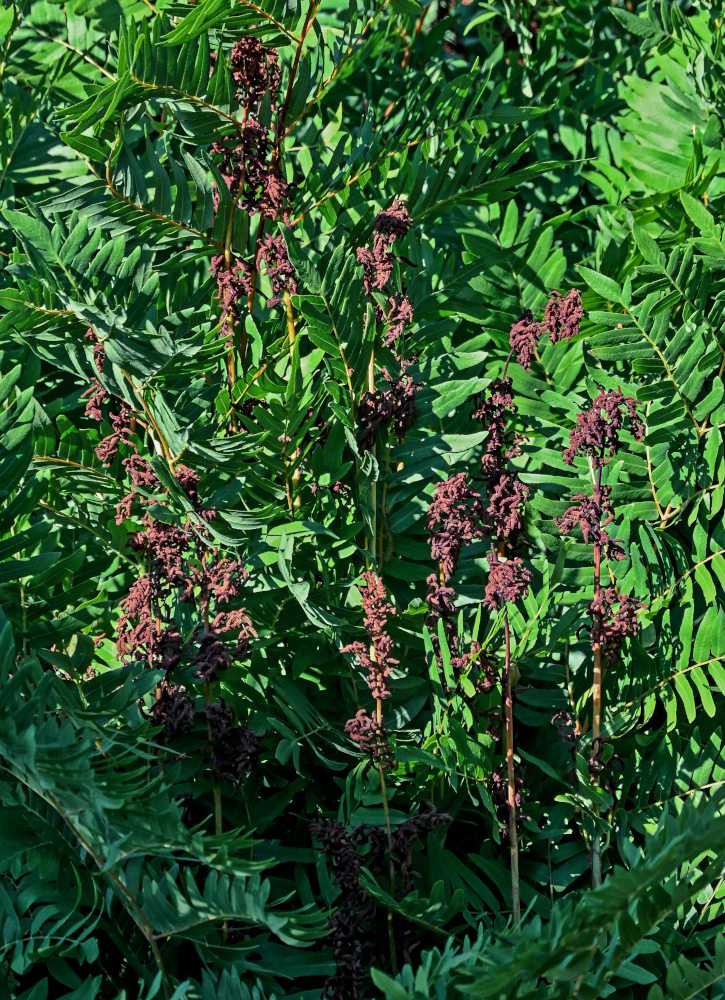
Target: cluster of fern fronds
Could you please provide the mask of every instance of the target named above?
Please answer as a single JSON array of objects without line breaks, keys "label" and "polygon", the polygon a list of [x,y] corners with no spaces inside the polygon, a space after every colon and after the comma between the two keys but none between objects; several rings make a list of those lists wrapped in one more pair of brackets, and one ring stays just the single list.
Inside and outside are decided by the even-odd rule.
[{"label": "cluster of fern fronds", "polygon": [[0,1000],[336,1000],[457,998],[714,998],[725,996],[725,840],[723,734],[725,694],[725,241],[723,3],[490,2],[340,0],[4,0],[0,31]]}]

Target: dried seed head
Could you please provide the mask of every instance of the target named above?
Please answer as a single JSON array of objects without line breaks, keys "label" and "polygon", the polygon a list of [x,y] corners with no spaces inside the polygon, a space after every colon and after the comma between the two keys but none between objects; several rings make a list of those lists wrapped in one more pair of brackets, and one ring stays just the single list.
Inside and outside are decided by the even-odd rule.
[{"label": "dried seed head", "polygon": [[370,646],[358,641],[344,647],[342,651],[353,653],[359,664],[367,673],[367,681],[374,699],[389,698],[390,692],[388,678],[393,666],[399,662],[392,657],[393,642],[386,630],[388,616],[395,613],[394,607],[388,603],[384,584],[374,572],[370,571],[361,574],[365,586],[360,588],[364,617],[365,627],[370,637]]},{"label": "dried seed head", "polygon": [[606,557],[617,560],[626,558],[621,539],[611,539],[604,528],[615,519],[611,506],[611,487],[601,486],[591,497],[581,494],[576,494],[572,498],[576,503],[569,507],[560,518],[555,517],[554,521],[562,534],[573,534],[574,528],[578,527],[581,531],[585,542],[601,546]]},{"label": "dried seed head", "polygon": [[644,424],[636,411],[637,402],[634,398],[624,396],[620,387],[616,390],[603,390],[596,396],[588,410],[578,415],[575,428],[571,430],[569,447],[563,451],[563,459],[566,464],[573,464],[576,455],[591,457],[593,466],[598,469],[607,464],[607,457],[613,457],[621,448],[620,433],[627,419],[630,431],[636,440],[642,440],[644,433]]},{"label": "dried seed head", "polygon": [[245,36],[236,42],[231,52],[230,60],[232,68],[232,76],[236,85],[236,97],[241,105],[254,113],[258,113],[260,105],[265,94],[269,93],[272,107],[275,106],[281,76],[277,50],[263,45],[253,36]]},{"label": "dried seed head", "polygon": [[185,689],[177,685],[170,686],[165,684],[162,688],[160,694],[153,704],[151,712],[151,721],[154,726],[163,726],[162,731],[158,737],[160,741],[170,743],[194,729],[194,704],[193,699]]},{"label": "dried seed head", "polygon": [[[593,620],[591,631],[591,641],[601,646],[607,665],[612,666],[619,660],[624,639],[628,636],[637,636],[639,629],[638,612],[646,606],[637,599],[623,594],[618,594],[614,587],[609,588],[601,588],[598,595],[589,607]],[[616,611],[614,605],[618,605]]]},{"label": "dried seed head", "polygon": [[484,537],[484,508],[479,494],[469,486],[466,473],[461,472],[436,485],[428,513],[427,522],[432,558],[442,566],[446,581],[454,575],[463,545],[468,544],[475,539]]},{"label": "dried seed head", "polygon": [[489,575],[485,590],[484,604],[493,611],[497,611],[507,602],[513,603],[528,593],[533,574],[524,564],[519,556],[505,561],[492,558],[490,562]]},{"label": "dried seed head", "polygon": [[396,199],[390,209],[381,211],[375,218],[372,251],[364,247],[357,248],[357,259],[364,269],[364,283],[366,294],[372,298],[375,289],[383,290],[391,276],[396,258],[391,249],[396,239],[406,235],[412,224],[412,219],[401,201]]},{"label": "dried seed head", "polygon": [[356,743],[361,751],[369,755],[371,762],[376,766],[380,765],[384,768],[391,768],[394,762],[392,750],[388,742],[383,722],[374,715],[369,713],[365,709],[361,709],[345,724],[345,731],[352,741]]},{"label": "dried seed head", "polygon": [[527,308],[511,327],[509,340],[511,348],[517,355],[520,364],[525,370],[529,370],[536,350],[536,346],[542,332],[542,326],[534,320],[533,312]]},{"label": "dried seed head", "polygon": [[412,225],[412,219],[401,199],[395,199],[390,208],[379,212],[376,217],[374,225],[375,231],[391,236],[393,240],[406,235]]},{"label": "dried seed head", "polygon": [[399,379],[393,379],[385,369],[382,373],[388,388],[363,393],[358,408],[358,421],[360,429],[359,448],[362,453],[371,450],[375,442],[378,431],[391,427],[399,442],[402,442],[407,431],[415,423],[416,413],[416,395],[422,386],[404,371],[408,366],[404,363]]},{"label": "dried seed head", "polygon": [[552,293],[546,308],[542,329],[549,334],[552,344],[562,340],[568,342],[579,333],[579,325],[584,313],[581,300],[581,294],[578,289],[572,289],[564,298],[557,290]]},{"label": "dried seed head", "polygon": [[281,302],[284,291],[294,295],[297,291],[297,287],[295,271],[289,259],[287,247],[283,238],[267,235],[262,242],[257,257],[257,270],[264,261],[273,289],[273,297],[267,300],[267,306],[271,308]]}]

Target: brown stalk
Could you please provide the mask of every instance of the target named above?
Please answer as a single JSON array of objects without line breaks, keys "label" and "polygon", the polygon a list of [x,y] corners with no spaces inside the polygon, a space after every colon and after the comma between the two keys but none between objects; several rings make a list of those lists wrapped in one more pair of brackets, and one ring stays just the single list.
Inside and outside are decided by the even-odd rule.
[{"label": "brown stalk", "polygon": [[[224,244],[225,267],[227,271],[231,270],[231,247],[233,235],[236,202],[243,196],[245,181],[245,162],[243,161],[240,181],[237,191],[230,191],[231,197]],[[233,398],[233,391],[236,379],[235,338],[233,334],[228,352],[227,363],[230,397],[230,402]],[[241,121],[238,125],[242,131],[247,119],[248,110],[246,106],[242,110]],[[234,308],[236,314],[236,305]]]},{"label": "brown stalk", "polygon": [[[377,484],[374,480],[370,485],[370,497],[372,513],[372,536],[369,540],[370,549],[373,563],[377,563],[376,527],[377,515]],[[374,348],[372,349],[368,369],[368,390],[371,394],[375,392]],[[376,458],[376,445],[374,442],[371,449],[373,457]]]},{"label": "brown stalk", "polygon": [[[593,643],[592,724],[592,754],[595,759],[599,756],[601,745],[602,691],[602,656],[601,643],[597,641]],[[593,888],[597,888],[601,883],[601,839],[599,833],[596,829],[593,835],[591,848],[592,882]],[[597,606],[600,590],[601,558],[601,545],[595,542],[593,555],[594,569],[594,601]],[[595,490],[598,495],[601,490],[602,470],[600,466],[597,470]],[[599,626],[596,631],[601,635],[601,612],[595,612],[595,623]],[[591,778],[595,787],[599,786],[599,777],[596,769]],[[595,803],[594,810],[595,816],[599,816],[599,805]]]},{"label": "brown stalk", "polygon": [[[518,835],[517,828],[514,746],[513,703],[511,661],[511,637],[509,617],[506,602],[499,597],[503,616],[505,643],[505,661],[502,682],[505,723],[505,748],[507,772],[507,799],[509,843],[511,867],[512,905],[514,928],[518,930],[520,923],[520,889]],[[502,549],[503,539],[499,537],[496,548],[492,547],[490,559],[498,562],[498,550]]]},{"label": "brown stalk", "polygon": [[401,68],[405,69],[409,63],[412,52],[423,25],[424,20],[428,12],[428,10],[432,8],[432,4],[430,7],[425,9],[418,19],[415,26],[413,35],[408,44],[403,56],[401,63]]},{"label": "brown stalk", "polygon": [[[426,8],[418,19],[416,23],[412,37],[407,40],[407,44],[401,62],[401,69],[406,69],[409,63],[412,52],[421,30],[425,18],[430,8]],[[384,112],[384,117],[388,117],[395,107],[397,102],[394,99],[386,108]]]},{"label": "brown stalk", "polygon": [[[386,826],[386,835],[388,850],[388,868],[391,896],[394,896],[395,886],[395,870],[392,849],[392,832],[386,783],[381,759],[377,768],[380,782],[382,803]],[[387,926],[391,967],[393,974],[397,974],[398,968],[394,929],[394,919],[392,910],[388,908],[387,919]],[[382,699],[378,698],[376,702],[376,719],[381,731],[383,722]],[[375,649],[371,646],[370,651],[371,657],[375,662]],[[382,739],[378,736],[379,751],[382,755]]]},{"label": "brown stalk", "polygon": [[[388,866],[391,896],[394,896],[395,882],[395,874],[392,850],[392,837],[387,790],[381,758],[377,767],[380,783],[382,804],[385,818],[388,853]],[[397,957],[394,932],[393,912],[389,909],[387,915],[387,923],[391,968],[397,974]],[[366,550],[369,546],[372,557],[372,562],[376,564],[376,525],[375,521],[376,507],[376,485],[374,481],[371,485],[371,502],[373,514],[372,533],[372,539],[366,539]],[[370,392],[375,392],[374,349],[372,350],[368,370],[368,388]],[[376,719],[381,731],[383,722],[382,699],[376,698]],[[376,653],[374,647],[371,643],[370,650],[371,661],[376,662]],[[378,740],[379,752],[382,756],[382,739],[379,735]],[[371,560],[367,558],[368,569],[370,568]],[[372,446],[373,456],[375,453],[375,445]]]},{"label": "brown stalk", "polygon": [[[294,83],[300,60],[304,42],[319,7],[320,0],[310,0],[302,30],[298,40],[285,96],[275,126],[275,141],[270,162],[270,171],[274,171],[280,162],[282,154],[282,141],[285,135],[284,125],[290,102]],[[257,284],[258,271],[256,262],[263,238],[266,220],[263,216],[260,220],[255,243],[255,252],[251,263],[250,288],[247,300],[248,309],[251,315],[253,307]],[[247,333],[243,331],[240,349],[240,356],[242,363],[246,352],[247,340]]]},{"label": "brown stalk", "polygon": [[[219,836],[223,831],[223,818],[222,811],[221,790],[218,781],[214,778],[213,790],[215,833]],[[204,621],[203,634],[207,635],[210,629],[210,616],[209,597],[204,602]],[[208,709],[212,702],[211,685],[211,681],[207,678],[205,681],[205,704]],[[211,745],[212,735],[211,727],[207,716],[208,734]],[[206,553],[202,558],[202,564],[206,570]]]},{"label": "brown stalk", "polygon": [[[284,127],[297,71],[304,42],[319,7],[320,0],[310,0],[305,20],[296,49],[287,89],[278,120],[277,127],[278,142],[276,147],[277,159],[281,154],[281,138],[284,133]],[[274,159],[272,164],[277,165]]]},{"label": "brown stalk", "polygon": [[511,673],[511,655],[510,626],[507,610],[504,603],[503,613],[505,640],[505,663],[504,672],[506,739],[505,744],[507,768],[507,795],[509,843],[511,863],[512,903],[514,926],[518,930],[520,923],[520,890],[518,840],[516,814],[514,752],[513,704]]},{"label": "brown stalk", "polygon": [[384,2],[363,26],[357,39],[349,45],[339,62],[332,70],[329,77],[321,83],[314,95],[300,111],[295,119],[285,131],[285,136],[291,133],[294,128],[303,118],[308,111],[319,99],[337,76],[345,63],[349,59],[355,48],[365,35],[371,26],[382,14],[391,0],[384,0]]},{"label": "brown stalk", "polygon": [[[221,789],[219,783],[215,777],[213,787],[214,815],[215,835],[221,835],[223,831],[223,815],[222,808]],[[205,702],[207,709],[212,702],[211,683],[208,678],[205,682]],[[212,737],[211,726],[208,722],[208,733],[210,741]]]},{"label": "brown stalk", "polygon": [[[283,295],[286,313],[290,362],[292,362],[294,353],[294,345],[296,337],[296,332],[294,316],[290,293],[285,289]],[[300,509],[301,505],[301,499],[299,493],[300,478],[299,465],[293,470],[291,485],[291,494],[288,486],[288,498],[291,502],[291,507],[295,509]]]}]

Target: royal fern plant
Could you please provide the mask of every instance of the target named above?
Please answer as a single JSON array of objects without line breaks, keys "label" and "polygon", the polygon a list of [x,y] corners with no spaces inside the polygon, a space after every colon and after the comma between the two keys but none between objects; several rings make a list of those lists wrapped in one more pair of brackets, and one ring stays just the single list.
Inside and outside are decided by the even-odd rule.
[{"label": "royal fern plant", "polygon": [[358,0],[1,0],[0,46],[0,1000],[334,1000],[552,997],[716,998],[725,996],[725,762],[725,447],[725,92],[722,2]]}]

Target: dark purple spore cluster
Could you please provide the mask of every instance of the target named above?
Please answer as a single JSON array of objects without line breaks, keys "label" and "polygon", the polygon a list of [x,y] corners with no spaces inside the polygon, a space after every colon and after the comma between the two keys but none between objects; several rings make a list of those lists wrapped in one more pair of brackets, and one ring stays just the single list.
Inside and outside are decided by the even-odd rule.
[{"label": "dark purple spore cluster", "polygon": [[[563,451],[563,460],[572,465],[577,456],[588,457],[596,473],[592,496],[578,493],[572,498],[575,502],[555,521],[562,534],[572,534],[578,527],[586,543],[594,546],[596,568],[602,557],[615,560],[624,559],[625,553],[622,540],[610,537],[605,528],[614,521],[610,487],[602,483],[602,473],[609,460],[618,453],[622,445],[620,434],[626,421],[635,440],[643,440],[645,426],[636,409],[636,400],[623,394],[619,389],[599,392],[588,409],[577,416],[576,425],[571,431],[569,447]],[[592,644],[602,649],[605,665],[612,666],[619,660],[623,640],[638,633],[637,613],[644,607],[638,600],[619,593],[614,587],[599,588],[597,583],[594,599],[588,608],[593,622],[590,629]]]},{"label": "dark purple spore cluster", "polygon": [[[405,293],[388,287],[393,275],[395,261],[402,259],[391,250],[395,241],[408,233],[412,224],[412,219],[403,202],[396,199],[390,208],[379,212],[375,219],[372,248],[357,247],[357,260],[363,267],[363,279],[365,291],[373,306],[376,323],[383,331],[382,346],[394,349],[400,368],[399,376],[391,376],[385,368],[382,373],[386,383],[382,389],[372,389],[361,396],[358,411],[360,434],[359,446],[362,452],[372,450],[379,431],[390,427],[400,443],[414,422],[416,414],[416,395],[421,387],[407,371],[412,361],[403,357],[404,332],[414,321],[413,304]],[[380,292],[386,294],[387,302],[382,305]]]},{"label": "dark purple spore cluster", "polygon": [[[239,259],[228,246],[226,252],[214,255],[209,267],[217,283],[217,297],[221,307],[222,333],[229,349],[233,349],[235,334],[241,324],[241,303],[253,293],[256,274],[264,264],[274,292],[266,304],[271,307],[280,303],[285,291],[293,295],[297,288],[295,274],[283,237],[263,233],[264,220],[290,221],[288,213],[290,188],[281,168],[281,132],[283,128],[279,98],[281,75],[277,50],[264,45],[251,35],[237,40],[231,51],[230,62],[242,118],[211,144],[211,151],[234,204],[251,216],[259,214],[261,220],[256,251],[249,260]],[[268,105],[272,120],[271,125],[262,120]]]},{"label": "dark purple spore cluster", "polygon": [[636,399],[623,395],[621,388],[614,390],[601,391],[595,398],[590,408],[577,416],[576,425],[571,431],[569,447],[563,451],[564,463],[573,464],[576,455],[590,457],[595,468],[601,468],[607,463],[607,459],[615,455],[621,447],[620,434],[627,419],[630,431],[636,440],[642,440],[644,433],[644,424],[636,411]]},{"label": "dark purple spore cluster", "polygon": [[568,342],[579,333],[579,324],[584,315],[581,299],[581,293],[576,289],[572,289],[565,297],[558,291],[551,292],[542,321],[536,321],[531,310],[525,310],[510,329],[510,340],[511,354],[516,354],[519,362],[524,369],[529,370],[536,355],[538,342],[544,336],[548,336],[552,344],[562,341]]},{"label": "dark purple spore cluster", "polygon": [[[361,824],[348,831],[340,821],[320,820],[311,824],[311,831],[327,859],[333,882],[340,890],[339,902],[328,922],[330,942],[337,969],[325,982],[322,996],[334,1000],[361,1000],[369,995],[369,971],[371,964],[385,965],[385,956],[375,952],[371,927],[377,912],[375,901],[359,883],[363,865],[378,879],[389,877],[391,865],[395,878],[396,892],[405,895],[411,891],[417,874],[413,867],[413,851],[416,843],[437,827],[451,821],[451,816],[440,812],[430,803],[392,829],[389,846],[386,829],[368,824]],[[403,946],[403,960],[410,961],[410,928],[403,927],[395,931]]]},{"label": "dark purple spore cluster", "polygon": [[393,758],[385,734],[380,703],[390,696],[389,674],[398,661],[392,657],[393,643],[387,631],[387,621],[389,616],[395,613],[394,607],[389,603],[383,582],[372,570],[361,574],[364,586],[360,588],[365,628],[369,637],[369,643],[355,641],[341,650],[352,654],[366,675],[366,681],[377,706],[373,713],[361,709],[346,725],[346,732],[370,758],[377,765],[392,766]]}]

